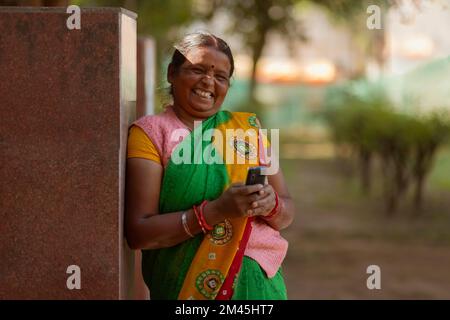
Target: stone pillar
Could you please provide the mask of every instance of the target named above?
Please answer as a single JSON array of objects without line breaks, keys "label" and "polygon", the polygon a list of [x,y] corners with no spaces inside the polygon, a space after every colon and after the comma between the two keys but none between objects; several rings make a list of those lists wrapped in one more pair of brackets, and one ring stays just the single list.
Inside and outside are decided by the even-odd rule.
[{"label": "stone pillar", "polygon": [[[137,41],[137,92],[136,115],[136,119],[146,115],[154,114],[155,86],[156,81],[155,77],[156,63],[156,56],[155,41],[149,37],[139,37]],[[138,250],[135,251],[135,259],[134,294],[133,298],[139,300],[148,300],[150,297],[149,291],[145,284],[142,276],[141,261],[141,252]]]},{"label": "stone pillar", "polygon": [[137,47],[137,98],[136,117],[139,118],[146,115],[150,115],[154,113],[155,87],[156,56],[155,41],[149,37],[139,37]]},{"label": "stone pillar", "polygon": [[[128,126],[135,118],[136,84],[136,15],[129,11],[117,8],[81,9],[80,29],[69,30],[66,23],[69,16],[64,8],[28,8],[0,7],[0,160],[1,202],[0,221],[0,299],[125,299],[133,297],[133,252],[127,247],[123,232],[124,192],[126,149]],[[80,289],[68,289],[75,284],[78,273],[68,267],[72,265],[80,267]]]}]

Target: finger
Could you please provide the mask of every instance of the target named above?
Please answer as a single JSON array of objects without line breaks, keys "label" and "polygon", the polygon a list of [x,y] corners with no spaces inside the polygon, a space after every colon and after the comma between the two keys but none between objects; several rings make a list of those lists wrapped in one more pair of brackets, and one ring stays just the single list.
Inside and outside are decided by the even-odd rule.
[{"label": "finger", "polygon": [[228,189],[232,194],[241,194],[241,189],[246,185],[240,182],[237,182],[230,185]]},{"label": "finger", "polygon": [[[255,208],[256,207],[260,206],[260,201],[269,197],[271,197],[271,194],[267,193],[262,194],[264,195],[260,195],[257,193],[255,193],[248,196],[249,202],[250,205]],[[254,203],[258,203],[258,205],[254,205]]]},{"label": "finger", "polygon": [[256,192],[260,191],[264,186],[260,184],[255,184],[257,185],[247,185],[239,187],[239,191],[241,195],[249,195]]},{"label": "finger", "polygon": [[266,207],[268,209],[272,209],[275,205],[275,197],[271,195],[263,199],[259,200],[258,201],[258,207]]},{"label": "finger", "polygon": [[273,188],[270,184],[266,184],[260,192],[263,191],[265,193],[274,193],[274,189]]},{"label": "finger", "polygon": [[237,188],[245,186],[245,184],[241,182],[237,182],[233,183],[228,187],[233,188]]},{"label": "finger", "polygon": [[268,197],[263,200],[259,201],[258,202],[258,206],[255,208],[253,208],[253,215],[259,215],[264,214],[272,210],[274,207],[275,206],[274,199],[271,199],[271,197]]},{"label": "finger", "polygon": [[265,193],[261,195],[259,192],[257,192],[249,195],[247,195],[247,199],[249,203],[256,201],[258,201],[267,197],[271,195],[269,193]]}]

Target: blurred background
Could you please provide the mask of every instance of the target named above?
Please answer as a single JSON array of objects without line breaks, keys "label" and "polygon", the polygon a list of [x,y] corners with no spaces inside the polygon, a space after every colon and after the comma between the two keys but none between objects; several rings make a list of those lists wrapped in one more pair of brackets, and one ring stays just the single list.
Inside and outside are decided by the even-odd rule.
[{"label": "blurred background", "polygon": [[[264,127],[280,129],[281,165],[297,207],[296,220],[283,234],[290,244],[284,271],[290,299],[450,299],[450,119],[450,0],[398,0],[394,1],[312,0],[159,0],[100,1],[0,1],[0,5],[43,6],[118,6],[137,12],[139,40],[147,46],[147,63],[153,66],[153,73],[144,77],[149,90],[146,111],[159,112],[169,99],[165,74],[173,43],[186,33],[197,30],[207,30],[225,39],[235,55],[236,72],[223,109],[257,112]],[[366,268],[377,264],[381,270],[381,290],[368,290]]]}]

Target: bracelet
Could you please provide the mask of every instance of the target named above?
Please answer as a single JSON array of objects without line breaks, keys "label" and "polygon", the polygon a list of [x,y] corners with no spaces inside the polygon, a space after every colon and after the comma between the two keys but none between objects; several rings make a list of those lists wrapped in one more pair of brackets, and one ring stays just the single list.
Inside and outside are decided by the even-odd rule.
[{"label": "bracelet", "polygon": [[203,233],[206,234],[207,232],[204,227],[202,223],[201,224],[201,219],[200,219],[197,206],[194,205],[193,207],[194,213],[196,217],[197,221],[199,224],[201,228]]},{"label": "bracelet", "polygon": [[213,230],[213,226],[209,225],[206,221],[205,219],[203,210],[206,205],[208,202],[209,201],[205,200],[201,203],[199,213],[200,213],[200,217],[202,221],[202,223],[205,229],[209,231]]},{"label": "bracelet", "polygon": [[187,223],[187,211],[183,211],[182,215],[181,219],[182,217],[182,224],[184,229],[187,235],[188,234],[192,239],[194,236],[191,232]]},{"label": "bracelet", "polygon": [[280,212],[282,210],[277,210],[279,209],[279,205],[280,201],[278,195],[276,191],[274,191],[275,193],[275,202],[276,202],[275,206],[272,210],[268,215],[263,217],[263,218],[268,220],[272,218]]},{"label": "bracelet", "polygon": [[205,206],[208,202],[209,201],[205,200],[198,206],[194,205],[193,207],[195,215],[200,226],[202,230],[205,234],[209,231],[213,230],[213,227],[206,222],[204,215],[203,210]]}]

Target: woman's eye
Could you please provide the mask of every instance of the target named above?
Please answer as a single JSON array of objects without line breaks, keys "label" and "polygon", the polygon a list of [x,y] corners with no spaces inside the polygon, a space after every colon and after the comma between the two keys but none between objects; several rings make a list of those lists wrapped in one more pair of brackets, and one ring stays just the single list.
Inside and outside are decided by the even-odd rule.
[{"label": "woman's eye", "polygon": [[198,68],[193,68],[192,71],[196,74],[202,74],[203,72],[204,71]]},{"label": "woman's eye", "polygon": [[217,79],[221,82],[228,82],[228,78],[225,77],[220,75],[216,75],[216,79]]}]

